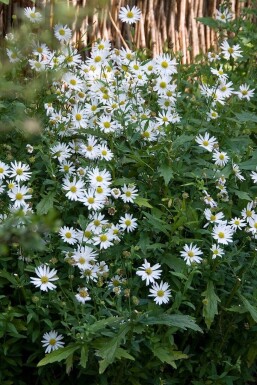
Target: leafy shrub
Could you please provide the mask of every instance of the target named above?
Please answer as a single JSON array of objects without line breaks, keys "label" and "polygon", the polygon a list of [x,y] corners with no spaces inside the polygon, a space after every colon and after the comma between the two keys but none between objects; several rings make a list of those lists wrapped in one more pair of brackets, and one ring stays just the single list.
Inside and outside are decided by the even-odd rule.
[{"label": "leafy shrub", "polygon": [[234,21],[226,7],[221,9],[218,15],[225,15],[225,19],[204,19],[200,21],[216,28],[219,38],[219,48],[186,67],[180,64],[179,57],[168,52],[154,59],[143,57],[142,53],[112,49],[108,41],[97,41],[85,61],[70,42],[71,32],[67,25],[57,24],[52,32],[60,44],[42,42],[37,32],[42,29],[41,13],[27,7],[25,14],[31,27],[24,23],[22,32],[30,36],[28,47],[14,33],[7,36],[6,43],[11,66],[3,66],[3,89],[0,109],[2,130],[0,171],[1,183],[1,242],[0,299],[1,345],[0,384],[25,384],[32,381],[42,384],[82,384],[86,380],[98,385],[127,383],[132,384],[243,384],[252,381],[256,368],[256,275],[255,271],[257,219],[256,210],[257,155],[256,142],[256,96],[254,91],[256,75],[256,26],[249,21],[257,12],[249,8],[240,19]]}]

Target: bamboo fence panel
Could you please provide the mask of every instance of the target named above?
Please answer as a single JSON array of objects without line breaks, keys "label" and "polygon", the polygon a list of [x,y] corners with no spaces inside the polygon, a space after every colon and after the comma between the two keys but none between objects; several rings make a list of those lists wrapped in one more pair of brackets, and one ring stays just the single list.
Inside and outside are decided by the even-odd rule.
[{"label": "bamboo fence panel", "polygon": [[[215,32],[208,27],[195,20],[199,17],[214,16],[222,0],[60,0],[37,0],[35,5],[47,14],[47,21],[51,29],[55,23],[61,22],[58,17],[58,6],[65,5],[72,11],[71,16],[67,23],[73,30],[73,39],[79,48],[90,46],[97,39],[109,39],[114,47],[146,49],[149,55],[155,56],[164,52],[168,49],[181,53],[183,63],[190,63],[200,53],[205,53],[215,45],[216,39]],[[3,38],[13,25],[13,14],[17,14],[18,7],[33,6],[32,1],[22,0],[12,0],[8,6],[0,2],[0,30]],[[128,4],[138,6],[142,12],[142,19],[135,25],[131,26],[120,21],[118,17],[119,8]],[[243,7],[253,7],[253,1],[230,0],[231,8],[235,16],[239,15]]]}]

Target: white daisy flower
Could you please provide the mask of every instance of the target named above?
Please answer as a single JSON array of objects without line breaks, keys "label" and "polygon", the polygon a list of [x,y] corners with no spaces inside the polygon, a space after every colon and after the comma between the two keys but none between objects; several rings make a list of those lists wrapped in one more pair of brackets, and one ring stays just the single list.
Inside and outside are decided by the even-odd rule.
[{"label": "white daisy flower", "polygon": [[203,253],[199,248],[191,243],[192,244],[188,245],[186,244],[183,249],[185,249],[184,250],[180,252],[181,257],[183,257],[186,262],[187,265],[191,265],[193,263],[200,263],[202,260],[203,259],[199,256],[203,254]]},{"label": "white daisy flower", "polygon": [[249,101],[254,95],[254,89],[250,90],[249,87],[249,86],[250,85],[244,84],[239,87],[239,91],[234,92],[238,97],[240,99],[247,99]]},{"label": "white daisy flower", "polygon": [[83,304],[87,303],[86,302],[91,300],[91,297],[90,297],[88,289],[85,287],[80,287],[79,289],[78,287],[78,292],[75,296],[75,297],[78,301],[79,302]]},{"label": "white daisy flower", "polygon": [[16,160],[10,164],[9,177],[14,178],[18,182],[23,182],[29,180],[31,176],[31,172],[29,171],[30,169],[28,165],[21,163],[23,162],[17,162]]},{"label": "white daisy flower", "polygon": [[121,217],[119,221],[119,225],[122,229],[124,231],[130,232],[136,229],[138,225],[137,226],[137,222],[136,224],[137,219],[132,217],[132,215],[126,213],[124,217]]},{"label": "white daisy flower", "polygon": [[28,188],[25,186],[16,185],[13,189],[8,191],[8,194],[10,198],[14,203],[14,207],[17,208],[19,208],[25,205],[27,205],[26,204],[25,200],[29,199],[33,196],[29,193],[29,188]]},{"label": "white daisy flower", "polygon": [[75,176],[71,182],[68,178],[63,181],[63,185],[62,186],[63,190],[67,191],[65,195],[66,196],[71,200],[73,201],[77,201],[83,198],[84,196],[84,183],[81,179],[77,180]]},{"label": "white daisy flower", "polygon": [[57,274],[57,270],[54,269],[50,270],[50,267],[46,265],[42,265],[36,268],[35,267],[35,272],[38,277],[39,278],[30,277],[31,283],[33,283],[35,286],[40,288],[40,290],[45,291],[52,290],[56,288],[56,286],[51,282],[58,280]]},{"label": "white daisy flower", "polygon": [[217,244],[213,244],[211,248],[212,255],[212,259],[216,259],[216,257],[222,257],[223,253],[224,255],[224,250]]},{"label": "white daisy flower", "polygon": [[171,296],[171,290],[169,290],[169,286],[168,283],[161,281],[161,283],[160,284],[156,283],[153,284],[149,291],[150,291],[149,297],[154,297],[154,301],[159,305],[168,303]]},{"label": "white daisy flower", "polygon": [[0,180],[5,179],[3,178],[9,177],[9,171],[10,169],[8,165],[1,161],[0,162]]},{"label": "white daisy flower", "polygon": [[59,24],[54,26],[54,36],[61,42],[67,42],[71,39],[72,35],[72,31],[71,29],[66,26],[68,25],[61,25]]},{"label": "white daisy flower", "polygon": [[59,230],[59,234],[64,242],[65,242],[72,245],[78,242],[78,238],[77,231],[72,227],[68,227],[64,226]]},{"label": "white daisy flower", "polygon": [[64,343],[65,342],[61,341],[63,338],[63,336],[58,334],[56,331],[51,331],[48,333],[44,333],[42,343],[43,344],[42,346],[46,348],[45,351],[45,353],[49,353],[63,347]]},{"label": "white daisy flower", "polygon": [[231,227],[234,231],[238,229],[240,230],[247,225],[246,222],[242,221],[244,220],[238,217],[234,217],[236,218],[232,218],[230,222],[229,220],[229,225],[230,223]]},{"label": "white daisy flower", "polygon": [[124,183],[124,186],[121,188],[123,193],[121,195],[121,199],[122,199],[124,203],[133,203],[135,199],[138,195],[137,193],[138,191],[134,185],[130,185],[126,186]]},{"label": "white daisy flower", "polygon": [[212,233],[213,239],[214,239],[219,243],[226,245],[231,242],[233,242],[233,239],[232,239],[234,232],[232,228],[232,227],[222,223],[223,224],[218,224],[214,226]]},{"label": "white daisy flower", "polygon": [[162,266],[159,264],[158,263],[152,266],[150,264],[146,259],[144,259],[144,263],[143,265],[139,267],[139,270],[135,273],[139,276],[140,276],[143,281],[144,281],[145,279],[147,287],[150,283],[154,283],[156,279],[159,279],[162,272],[163,271],[158,269]]},{"label": "white daisy flower", "polygon": [[224,40],[220,46],[222,53],[225,59],[229,60],[230,58],[231,57],[235,59],[239,58],[237,57],[242,57],[240,47],[237,43],[237,45],[230,46],[227,40]]},{"label": "white daisy flower", "polygon": [[242,210],[241,214],[243,219],[247,219],[246,220],[249,224],[250,219],[254,217],[255,215],[255,211],[253,209],[253,202],[249,202],[247,205],[247,207]]},{"label": "white daisy flower", "polygon": [[38,12],[36,12],[35,7],[26,7],[24,10],[24,16],[28,18],[30,22],[35,23],[39,23],[43,19],[42,15]]},{"label": "white daisy flower", "polygon": [[215,162],[216,165],[220,167],[224,167],[227,163],[229,159],[229,158],[226,152],[222,152],[217,150],[214,150],[213,156],[212,158]]},{"label": "white daisy flower", "polygon": [[203,137],[200,133],[195,139],[195,140],[200,146],[201,147],[205,149],[210,152],[212,152],[214,147],[218,145],[217,139],[214,137],[210,137],[210,134],[207,132],[206,132]]},{"label": "white daisy flower", "polygon": [[100,247],[100,249],[106,249],[113,245],[113,241],[114,237],[113,236],[112,231],[109,230],[109,231],[103,233],[97,234],[97,235],[93,237],[94,245],[99,245]]},{"label": "white daisy flower", "polygon": [[140,20],[141,16],[141,11],[138,7],[134,6],[131,9],[128,5],[125,7],[121,7],[119,13],[119,19],[123,22],[127,22],[125,23],[131,24],[135,23]]}]

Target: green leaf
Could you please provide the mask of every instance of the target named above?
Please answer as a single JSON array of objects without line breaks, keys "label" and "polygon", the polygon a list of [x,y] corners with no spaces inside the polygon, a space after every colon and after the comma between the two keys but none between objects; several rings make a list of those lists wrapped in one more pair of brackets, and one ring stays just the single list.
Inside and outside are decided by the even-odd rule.
[{"label": "green leaf", "polygon": [[231,192],[234,192],[236,196],[238,196],[240,199],[245,200],[252,201],[252,198],[250,196],[247,192],[237,190],[231,189]]},{"label": "green leaf", "polygon": [[194,319],[191,317],[187,315],[178,314],[170,315],[164,313],[159,315],[153,316],[150,315],[149,317],[147,313],[139,319],[139,323],[150,325],[160,324],[170,326],[176,327],[180,328],[184,330],[189,329],[193,329],[191,330],[202,332],[202,329],[196,324]]},{"label": "green leaf", "polygon": [[251,315],[254,321],[257,322],[257,310],[254,306],[253,307],[250,303],[242,294],[238,293],[238,295],[242,302],[245,308]]},{"label": "green leaf", "polygon": [[123,339],[130,329],[130,327],[126,324],[124,324],[120,329],[118,333],[115,337],[111,339],[105,340],[103,347],[98,350],[97,353],[102,359],[99,363],[99,374],[102,374],[110,364],[114,361],[116,357],[117,351]]},{"label": "green leaf", "polygon": [[115,357],[116,359],[120,359],[124,358],[126,359],[133,360],[134,362],[135,358],[129,354],[126,350],[119,347],[116,352]]},{"label": "green leaf", "polygon": [[151,206],[147,199],[142,197],[137,196],[135,200],[134,199],[134,203],[138,205],[140,207],[144,206],[145,207],[151,208],[154,206]]},{"label": "green leaf", "polygon": [[6,279],[14,285],[17,286],[18,283],[16,278],[11,274],[5,270],[1,270],[0,273],[0,277],[4,278]]},{"label": "green leaf", "polygon": [[199,17],[201,18],[196,18],[197,21],[203,24],[212,28],[218,28],[220,27],[220,23],[216,20],[211,17]]},{"label": "green leaf", "polygon": [[160,361],[164,363],[167,363],[176,369],[176,367],[175,360],[184,359],[188,358],[188,356],[179,351],[173,351],[171,348],[165,347],[158,345],[154,345],[151,349],[154,355],[159,358]]},{"label": "green leaf", "polygon": [[0,0],[0,2],[5,4],[8,5],[9,5],[9,0]]},{"label": "green leaf", "polygon": [[73,344],[66,347],[60,348],[46,355],[37,365],[37,367],[43,366],[51,363],[58,362],[62,361],[62,360],[66,359],[71,355],[77,350],[79,349],[79,345],[78,345]]},{"label": "green leaf", "polygon": [[80,364],[83,367],[81,368],[86,368],[88,359],[89,350],[88,346],[83,345],[81,349]]},{"label": "green leaf", "polygon": [[36,208],[39,215],[47,214],[48,213],[50,209],[52,209],[54,204],[54,200],[56,193],[55,191],[51,191],[46,195],[44,195],[41,201],[37,204]]},{"label": "green leaf", "polygon": [[148,221],[153,228],[154,230],[158,230],[164,233],[168,236],[169,234],[168,230],[170,227],[166,222],[152,215],[151,214],[144,211],[143,213],[144,215],[148,220]]},{"label": "green leaf", "polygon": [[213,282],[212,281],[208,281],[206,291],[201,294],[205,297],[203,301],[203,316],[208,329],[209,329],[214,319],[215,315],[219,314],[218,313],[218,302],[220,302],[219,298],[216,294],[214,288]]},{"label": "green leaf", "polygon": [[239,113],[235,113],[236,118],[241,122],[253,122],[257,123],[257,115],[251,112],[243,112]]},{"label": "green leaf", "polygon": [[120,322],[125,319],[122,317],[116,317],[112,316],[101,320],[95,321],[94,323],[87,325],[89,324],[85,324],[84,326],[87,334],[93,334],[101,330],[106,328],[106,326],[112,326],[116,324],[116,323],[120,323]]},{"label": "green leaf", "polygon": [[173,176],[173,172],[171,166],[167,164],[162,164],[158,169],[158,171],[163,178],[164,178],[165,184],[166,186],[169,183]]}]

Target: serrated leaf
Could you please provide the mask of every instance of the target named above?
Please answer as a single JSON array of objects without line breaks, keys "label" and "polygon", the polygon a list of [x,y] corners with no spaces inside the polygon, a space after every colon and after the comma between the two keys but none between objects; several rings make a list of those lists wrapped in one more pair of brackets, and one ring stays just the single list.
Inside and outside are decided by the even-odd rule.
[{"label": "serrated leaf", "polygon": [[215,315],[219,314],[218,313],[218,302],[220,302],[219,298],[216,294],[214,288],[213,282],[212,281],[208,281],[206,291],[201,294],[205,297],[203,301],[203,316],[208,329],[209,329],[214,319]]},{"label": "serrated leaf", "polygon": [[251,112],[242,112],[240,113],[235,113],[236,118],[241,122],[255,122],[256,124],[257,120],[257,115]]},{"label": "serrated leaf", "polygon": [[189,357],[188,356],[179,351],[172,351],[174,350],[158,345],[156,346],[151,347],[151,349],[154,355],[159,358],[160,361],[164,363],[167,363],[173,367],[176,368],[176,365],[174,361],[181,359],[185,359]]},{"label": "serrated leaf", "polygon": [[46,195],[44,195],[41,201],[37,204],[36,208],[39,215],[43,215],[48,213],[50,209],[52,209],[54,204],[54,200],[56,193],[55,191],[51,191]]},{"label": "serrated leaf", "polygon": [[218,28],[220,27],[220,23],[216,20],[211,17],[199,17],[201,18],[196,18],[197,21],[207,26],[214,28]]},{"label": "serrated leaf", "polygon": [[124,324],[120,329],[118,333],[114,338],[107,340],[104,344],[104,346],[97,351],[97,355],[101,357],[102,359],[99,363],[99,374],[102,374],[106,369],[115,359],[117,353],[117,349],[118,349],[122,341],[130,329],[129,325]]},{"label": "serrated leaf", "polygon": [[173,171],[170,165],[166,164],[162,164],[158,169],[159,174],[164,178],[165,184],[166,186],[169,183],[173,176]]},{"label": "serrated leaf", "polygon": [[126,359],[133,360],[134,362],[135,358],[129,354],[126,350],[119,347],[120,348],[117,348],[115,356],[116,359],[120,359],[124,358]]},{"label": "serrated leaf", "polygon": [[145,207],[151,208],[154,206],[151,206],[147,199],[142,197],[137,196],[134,201],[134,203],[138,205],[140,207],[144,206]]},{"label": "serrated leaf", "polygon": [[252,201],[252,199],[248,193],[243,191],[231,189],[230,191],[236,193],[234,194],[240,198],[240,199],[245,200]]},{"label": "serrated leaf", "polygon": [[105,327],[109,325],[111,326],[115,325],[117,322],[119,323],[125,318],[121,317],[116,317],[112,316],[114,317],[110,317],[100,320],[96,321],[92,324],[89,325],[85,324],[85,328],[87,333],[89,334],[93,334],[101,330],[107,328]]},{"label": "serrated leaf", "polygon": [[238,295],[242,302],[245,308],[251,315],[254,321],[257,322],[257,309],[252,305],[250,303],[242,294],[238,293]]},{"label": "serrated leaf", "polygon": [[194,319],[191,317],[187,315],[177,314],[172,315],[164,314],[153,316],[145,314],[139,320],[139,322],[144,324],[151,325],[155,325],[155,324],[171,326],[180,328],[184,330],[189,329],[193,329],[191,330],[202,332],[202,329],[196,324]]},{"label": "serrated leaf", "polygon": [[81,368],[86,368],[88,359],[89,350],[88,346],[83,345],[81,349],[80,364],[83,367]]},{"label": "serrated leaf", "polygon": [[77,350],[79,349],[79,345],[74,345],[74,344],[66,347],[60,348],[46,355],[37,365],[37,367],[43,366],[51,363],[58,362],[62,361],[62,360],[66,359],[71,355]]},{"label": "serrated leaf", "polygon": [[143,213],[144,215],[148,220],[148,221],[153,228],[153,229],[161,231],[167,235],[168,237],[169,233],[168,230],[170,227],[166,222],[152,215],[151,214],[144,211]]}]

